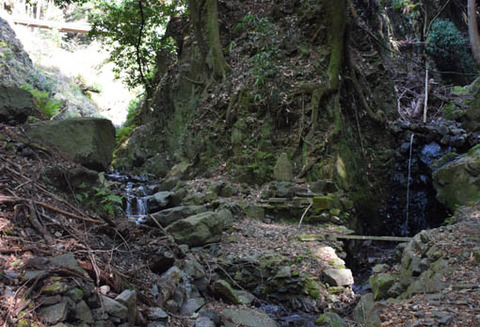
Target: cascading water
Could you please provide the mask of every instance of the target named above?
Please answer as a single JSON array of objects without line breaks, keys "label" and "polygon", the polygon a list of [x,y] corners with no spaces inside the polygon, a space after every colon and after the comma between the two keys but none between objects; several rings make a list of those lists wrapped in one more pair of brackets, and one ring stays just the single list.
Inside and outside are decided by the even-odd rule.
[{"label": "cascading water", "polygon": [[410,191],[410,185],[412,181],[411,174],[412,154],[414,135],[414,133],[411,133],[410,140],[409,154],[408,165],[407,183],[406,204],[406,211],[405,222],[403,226],[402,227],[402,235],[409,235],[409,229],[408,225],[409,223]]},{"label": "cascading water", "polygon": [[133,218],[140,218],[145,216],[148,212],[148,208],[147,201],[148,199],[147,194],[143,185],[140,185],[134,188],[133,182],[128,182],[125,190],[127,199],[126,203],[126,207],[125,211],[127,216]]}]

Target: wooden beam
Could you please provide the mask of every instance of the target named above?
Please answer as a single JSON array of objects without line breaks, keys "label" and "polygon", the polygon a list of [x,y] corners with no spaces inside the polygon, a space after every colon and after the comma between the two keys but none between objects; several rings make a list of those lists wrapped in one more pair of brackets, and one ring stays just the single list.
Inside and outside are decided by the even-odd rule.
[{"label": "wooden beam", "polygon": [[59,32],[74,33],[78,33],[83,34],[88,33],[91,29],[91,24],[87,23],[67,23],[47,21],[43,20],[14,18],[12,20],[15,24],[22,25],[29,27],[43,28],[48,29],[58,29]]},{"label": "wooden beam", "polygon": [[336,240],[344,239],[345,240],[361,240],[380,241],[403,242],[407,242],[413,239],[409,237],[384,236],[374,236],[362,235],[330,234],[312,234],[310,235],[298,235],[297,238],[298,240],[306,242],[307,241],[321,241],[325,239]]},{"label": "wooden beam", "polygon": [[327,234],[327,239],[328,237],[336,239],[355,240],[362,240],[381,241],[402,242],[408,242],[412,240],[412,238],[408,237],[385,236],[378,236],[356,235],[352,235],[332,234]]}]

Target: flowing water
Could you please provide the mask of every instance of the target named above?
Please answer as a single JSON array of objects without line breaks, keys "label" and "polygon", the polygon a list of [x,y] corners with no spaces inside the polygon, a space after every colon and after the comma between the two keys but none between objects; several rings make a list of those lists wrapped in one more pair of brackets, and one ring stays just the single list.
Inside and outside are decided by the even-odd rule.
[{"label": "flowing water", "polygon": [[414,136],[414,133],[411,133],[410,140],[409,154],[408,165],[407,185],[406,202],[406,215],[405,222],[402,228],[402,235],[409,235],[409,230],[408,226],[409,222],[409,217],[410,195],[411,174],[412,154]]}]

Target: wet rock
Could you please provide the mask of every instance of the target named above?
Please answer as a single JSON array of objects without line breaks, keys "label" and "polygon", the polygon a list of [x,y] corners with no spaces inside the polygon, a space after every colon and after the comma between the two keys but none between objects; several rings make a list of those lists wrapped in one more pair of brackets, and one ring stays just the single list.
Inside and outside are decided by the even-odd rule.
[{"label": "wet rock", "polygon": [[69,310],[67,303],[68,302],[62,302],[57,304],[45,307],[43,307],[38,311],[44,318],[47,323],[51,324],[55,324],[63,321],[66,320]]},{"label": "wet rock", "polygon": [[240,298],[237,293],[227,281],[223,280],[219,280],[215,282],[214,282],[212,286],[214,294],[219,297],[226,300],[231,303],[236,304],[242,304],[242,300]]},{"label": "wet rock", "polygon": [[181,244],[186,244],[190,246],[201,246],[210,243],[221,241],[222,230],[225,222],[216,212],[205,212],[177,221],[166,228],[167,232],[171,233],[177,242]]},{"label": "wet rock", "polygon": [[7,123],[24,123],[27,119],[33,112],[34,107],[33,97],[29,92],[18,87],[12,86],[8,86],[0,85],[0,122]]},{"label": "wet rock", "polygon": [[287,182],[292,180],[293,178],[293,166],[291,162],[286,153],[282,153],[277,160],[277,161],[274,167],[274,171],[273,175],[276,181],[285,181]]},{"label": "wet rock", "polygon": [[92,324],[94,321],[92,313],[86,302],[83,300],[76,304],[75,311],[75,319],[76,319],[88,324]]},{"label": "wet rock", "polygon": [[332,312],[328,312],[323,314],[316,320],[316,326],[328,326],[328,327],[332,326],[339,327],[343,327],[347,326],[347,325],[343,319],[337,314]]},{"label": "wet rock", "polygon": [[48,121],[31,124],[27,129],[26,134],[33,139],[40,140],[56,147],[61,151],[70,155],[74,161],[90,169],[101,171],[106,170],[112,161],[113,151],[116,145],[115,132],[115,128],[110,120],[97,118],[71,118],[63,120]]},{"label": "wet rock", "polygon": [[276,327],[279,325],[265,313],[265,312],[253,309],[225,309],[220,313],[223,319],[223,323],[225,327],[248,326]]},{"label": "wet rock", "polygon": [[352,273],[350,269],[326,269],[323,273],[324,278],[325,282],[326,283],[330,284],[332,286],[344,286],[351,285],[355,282],[354,281]]}]

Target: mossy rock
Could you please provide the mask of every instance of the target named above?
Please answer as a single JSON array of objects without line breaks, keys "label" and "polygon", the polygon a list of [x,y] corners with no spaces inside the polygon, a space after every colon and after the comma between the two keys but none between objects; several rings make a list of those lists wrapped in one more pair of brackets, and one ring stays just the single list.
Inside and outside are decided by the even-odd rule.
[{"label": "mossy rock", "polygon": [[274,167],[274,171],[273,175],[276,180],[279,181],[290,182],[293,178],[293,166],[287,154],[284,152],[278,158]]},{"label": "mossy rock", "polygon": [[346,327],[347,325],[343,319],[337,314],[332,312],[328,312],[323,314],[316,320],[316,326],[335,327]]},{"label": "mossy rock", "polygon": [[383,299],[388,297],[388,292],[395,282],[395,276],[391,274],[387,273],[380,273],[382,274],[375,275],[371,277],[370,276],[369,282],[371,287],[374,294],[374,299],[376,300]]},{"label": "mossy rock", "polygon": [[451,210],[455,210],[458,206],[474,204],[480,200],[480,190],[477,185],[480,183],[480,149],[476,147],[466,153],[445,164],[445,158],[440,159],[440,163],[434,163],[433,167],[440,167],[433,172],[434,187],[437,193],[437,198]]}]

